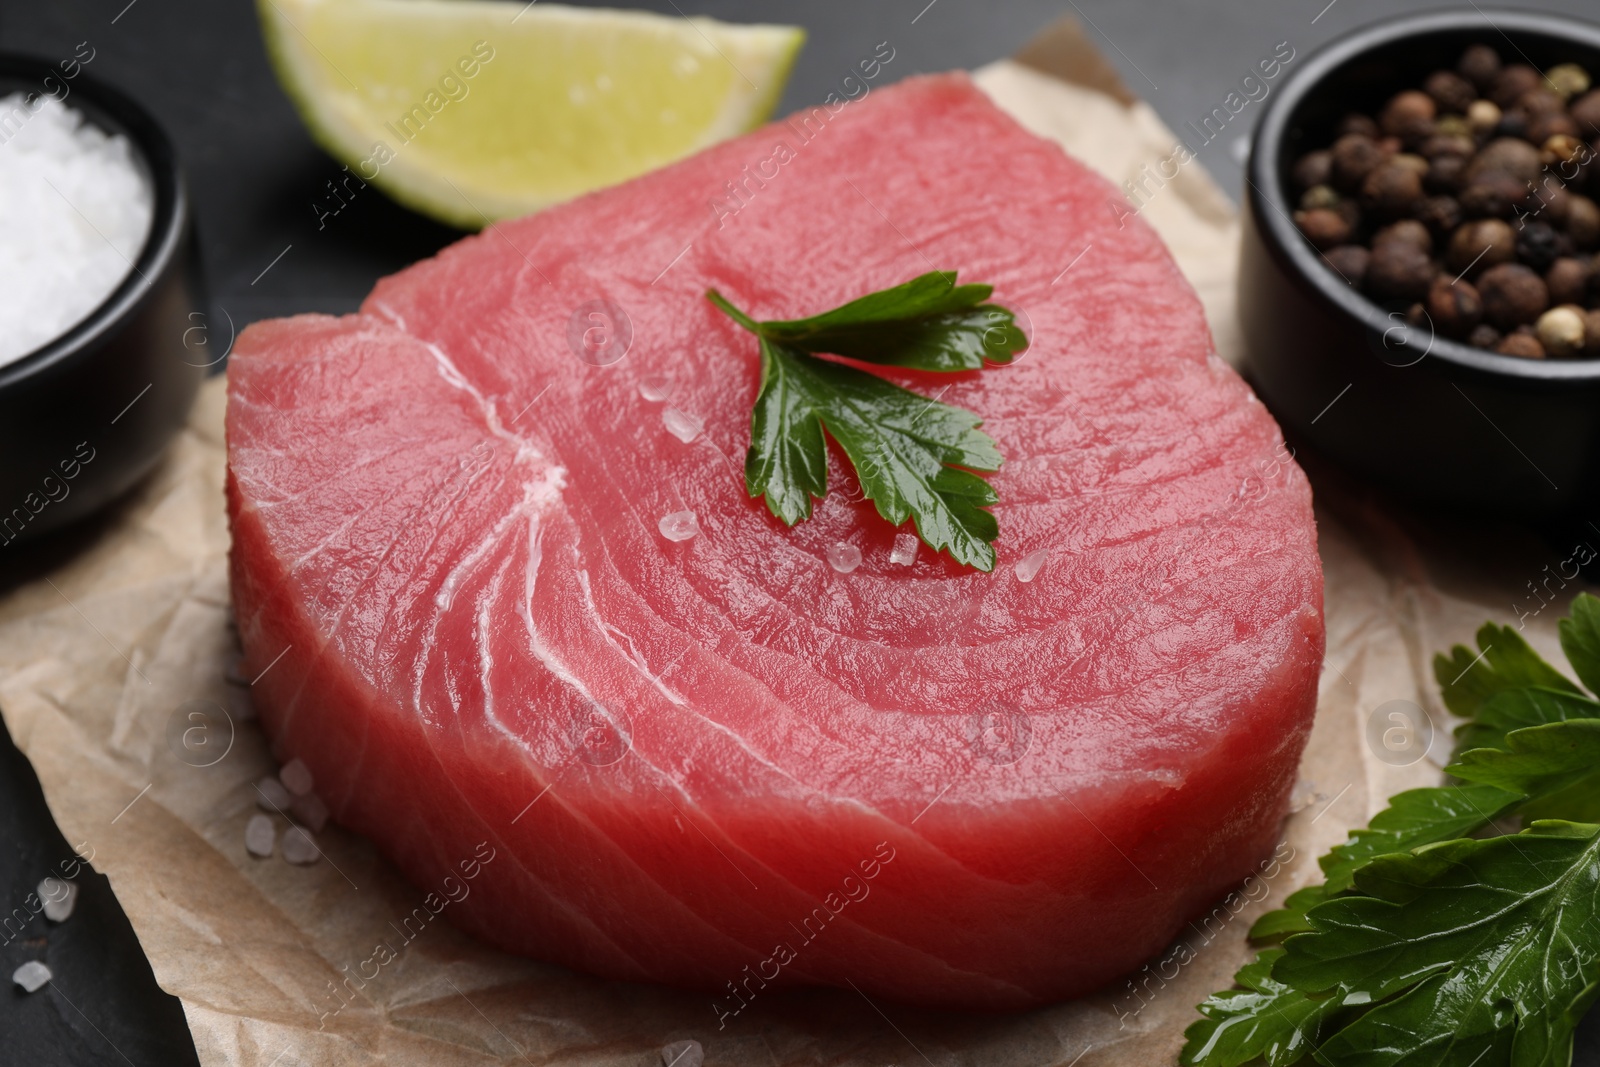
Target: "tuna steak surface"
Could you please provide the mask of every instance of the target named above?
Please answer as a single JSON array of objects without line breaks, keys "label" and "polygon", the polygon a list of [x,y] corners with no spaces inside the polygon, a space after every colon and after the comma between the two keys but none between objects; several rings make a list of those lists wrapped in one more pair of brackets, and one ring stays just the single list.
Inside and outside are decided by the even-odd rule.
[{"label": "tuna steak surface", "polygon": [[[1085,993],[1140,965],[1272,851],[1312,717],[1322,652],[1321,578],[1308,485],[1248,387],[1215,355],[1199,302],[1156,237],[1106,182],[1008,118],[962,75],[915,79],[829,113],[819,108],[624,185],[467,239],[379,284],[358,315],[265,321],[241,335],[231,362],[228,428],[233,597],[262,721],[281,759],[302,758],[338,822],[368,836],[421,887],[432,889],[489,848],[495,857],[447,916],[487,942],[597,974],[707,988],[723,1025],[774,985],[851,983],[873,997],[966,1008],[1015,1008]],[[1024,317],[1034,345],[1012,366],[956,375],[891,372],[899,382],[979,414],[1000,448],[997,568],[984,574],[906,542],[876,514],[837,450],[814,518],[787,529],[746,494],[741,471],[759,368],[753,339],[703,298],[711,286],[758,318],[801,318],[934,269],[956,269]]]}]

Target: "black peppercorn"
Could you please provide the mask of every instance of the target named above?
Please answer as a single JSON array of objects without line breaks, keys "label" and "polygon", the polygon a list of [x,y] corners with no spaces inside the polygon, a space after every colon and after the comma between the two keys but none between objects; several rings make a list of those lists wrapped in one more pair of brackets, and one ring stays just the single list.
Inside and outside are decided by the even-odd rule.
[{"label": "black peppercorn", "polygon": [[1350,238],[1351,226],[1335,211],[1327,209],[1313,209],[1306,211],[1297,211],[1294,215],[1294,222],[1315,248],[1326,249],[1341,244]]},{"label": "black peppercorn", "polygon": [[1466,136],[1435,133],[1422,142],[1418,148],[1418,153],[1427,159],[1433,160],[1441,156],[1450,155],[1470,157],[1475,149],[1475,144],[1471,137]]},{"label": "black peppercorn", "polygon": [[1462,187],[1464,173],[1468,162],[1465,158],[1447,155],[1433,159],[1424,178],[1425,188],[1434,193],[1455,193]]},{"label": "black peppercorn", "polygon": [[1468,182],[1486,174],[1497,173],[1504,174],[1524,183],[1536,182],[1543,168],[1543,163],[1539,149],[1523,140],[1512,138],[1497,138],[1484,146],[1469,162],[1465,176]]},{"label": "black peppercorn", "polygon": [[1534,323],[1548,306],[1549,301],[1548,290],[1542,278],[1523,264],[1506,263],[1490,268],[1481,275],[1478,285],[1485,317],[1491,324],[1503,330],[1509,330],[1519,325]]},{"label": "black peppercorn", "polygon": [[1346,134],[1337,140],[1332,149],[1332,176],[1334,185],[1347,192],[1355,192],[1367,176],[1384,161],[1384,154],[1375,141],[1361,134]]},{"label": "black peppercorn", "polygon": [[1564,249],[1560,236],[1549,223],[1533,219],[1524,226],[1517,238],[1516,249],[1518,258],[1531,269],[1540,273],[1547,272]]},{"label": "black peppercorn", "polygon": [[1452,236],[1445,258],[1447,267],[1456,274],[1471,272],[1475,275],[1489,268],[1512,261],[1515,257],[1515,233],[1509,224],[1499,219],[1486,219],[1469,222],[1457,229]]},{"label": "black peppercorn", "polygon": [[1426,226],[1418,220],[1404,219],[1379,229],[1373,236],[1371,244],[1374,250],[1391,243],[1397,242],[1412,245],[1427,254],[1432,251],[1432,238]]},{"label": "black peppercorn", "polygon": [[1421,174],[1414,167],[1392,160],[1372,170],[1362,183],[1361,194],[1364,205],[1387,217],[1397,217],[1411,212],[1422,198],[1423,191]]},{"label": "black peppercorn", "polygon": [[1426,253],[1408,242],[1398,241],[1374,247],[1365,278],[1367,290],[1379,300],[1392,300],[1417,301],[1425,297],[1434,273],[1434,266]]},{"label": "black peppercorn", "polygon": [[1585,331],[1584,356],[1591,358],[1600,357],[1600,311],[1592,310],[1586,310],[1584,314]]},{"label": "black peppercorn", "polygon": [[1534,67],[1524,64],[1513,64],[1502,68],[1496,76],[1492,86],[1487,94],[1490,99],[1504,109],[1514,104],[1525,94],[1542,86],[1543,80],[1542,76]]},{"label": "black peppercorn", "polygon": [[1562,257],[1555,260],[1546,273],[1545,281],[1553,304],[1582,304],[1587,296],[1590,270],[1582,261],[1572,257]]},{"label": "black peppercorn", "polygon": [[1308,153],[1300,158],[1294,166],[1293,175],[1296,185],[1303,190],[1328,184],[1331,178],[1332,154],[1330,150],[1323,149]]},{"label": "black peppercorn", "polygon": [[1439,195],[1426,198],[1417,210],[1417,219],[1425,225],[1441,239],[1450,234],[1460,225],[1463,217],[1459,203],[1450,196]]},{"label": "black peppercorn", "polygon": [[1363,288],[1371,254],[1367,248],[1356,244],[1346,244],[1329,249],[1324,255],[1327,262],[1348,284],[1357,289]]},{"label": "black peppercorn", "polygon": [[1527,199],[1528,191],[1527,185],[1505,174],[1491,173],[1468,182],[1458,198],[1464,214],[1476,218],[1507,218]]},{"label": "black peppercorn", "polygon": [[1488,349],[1494,348],[1502,338],[1501,332],[1486,324],[1479,324],[1467,335],[1467,343],[1476,347]]},{"label": "black peppercorn", "polygon": [[1589,197],[1574,194],[1567,197],[1559,219],[1576,248],[1589,249],[1600,243],[1600,207]]},{"label": "black peppercorn", "polygon": [[1501,69],[1501,60],[1498,54],[1492,47],[1482,44],[1475,44],[1466,49],[1458,62],[1457,71],[1480,92],[1485,92],[1492,88]]},{"label": "black peppercorn", "polygon": [[1408,90],[1397,94],[1386,104],[1379,116],[1380,127],[1388,135],[1398,137],[1407,142],[1414,142],[1432,133],[1437,110],[1435,102],[1428,94],[1414,90]]},{"label": "black peppercorn", "polygon": [[1580,135],[1593,136],[1600,133],[1600,90],[1592,90],[1572,102],[1569,108],[1569,113],[1579,127]]},{"label": "black peppercorn", "polygon": [[1454,72],[1441,70],[1429,75],[1424,84],[1424,90],[1432,98],[1440,112],[1463,114],[1478,97],[1477,89],[1465,78]]},{"label": "black peppercorn", "polygon": [[1375,120],[1366,115],[1358,113],[1349,113],[1341,120],[1336,130],[1336,138],[1353,134],[1375,140],[1381,132]]},{"label": "black peppercorn", "polygon": [[1449,337],[1465,338],[1481,321],[1483,311],[1480,294],[1472,284],[1464,280],[1453,280],[1440,276],[1434,280],[1429,290],[1426,306],[1430,317],[1439,331]]},{"label": "black peppercorn", "polygon": [[1506,336],[1495,346],[1494,351],[1501,354],[1533,359],[1545,359],[1545,352],[1538,339],[1530,334],[1513,333]]},{"label": "black peppercorn", "polygon": [[1529,121],[1525,114],[1515,110],[1507,110],[1502,113],[1498,122],[1491,132],[1496,138],[1526,139],[1528,135]]},{"label": "black peppercorn", "polygon": [[1530,141],[1541,144],[1553,137],[1577,135],[1579,127],[1566,113],[1555,113],[1530,116],[1527,126],[1527,137]]}]

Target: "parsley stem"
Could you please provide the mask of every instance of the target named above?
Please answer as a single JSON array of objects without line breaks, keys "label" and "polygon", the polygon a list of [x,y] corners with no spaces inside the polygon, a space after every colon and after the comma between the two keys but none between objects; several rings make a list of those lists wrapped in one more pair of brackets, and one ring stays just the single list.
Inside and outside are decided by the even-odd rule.
[{"label": "parsley stem", "polygon": [[731,318],[749,331],[759,336],[761,331],[758,323],[733,305],[714,289],[708,289],[706,295],[707,299]]}]

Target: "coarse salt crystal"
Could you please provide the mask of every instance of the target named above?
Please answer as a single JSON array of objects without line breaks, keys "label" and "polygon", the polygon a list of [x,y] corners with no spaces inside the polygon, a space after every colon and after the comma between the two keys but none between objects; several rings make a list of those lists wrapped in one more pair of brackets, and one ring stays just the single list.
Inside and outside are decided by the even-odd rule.
[{"label": "coarse salt crystal", "polygon": [[58,923],[66,921],[74,911],[79,887],[73,882],[48,876],[40,882],[37,888],[37,895],[43,903],[43,912],[48,920]]},{"label": "coarse salt crystal", "polygon": [[314,833],[320,833],[325,826],[329,817],[329,811],[325,803],[313,792],[295,799],[290,809],[291,816]]},{"label": "coarse salt crystal", "polygon": [[271,817],[265,814],[258,813],[251,816],[246,825],[244,838],[247,851],[252,855],[263,858],[272,856],[276,840],[276,827]]},{"label": "coarse salt crystal", "polygon": [[258,782],[256,788],[257,805],[265,811],[285,811],[293,802],[294,798],[277,777],[265,777]]},{"label": "coarse salt crystal", "polygon": [[650,402],[658,402],[666,400],[671,394],[673,386],[671,379],[663,376],[650,376],[641,380],[638,386],[638,390],[642,398]]},{"label": "coarse salt crystal", "polygon": [[700,1042],[693,1040],[680,1040],[665,1045],[661,1051],[662,1067],[703,1067],[704,1059],[704,1052]]},{"label": "coarse salt crystal", "polygon": [[49,982],[53,978],[52,973],[46,965],[37,961],[27,961],[20,966],[13,972],[13,982],[29,994],[35,992]]},{"label": "coarse salt crystal", "polygon": [[918,549],[918,537],[914,534],[906,532],[896,536],[890,557],[891,563],[899,565],[910,565],[915,562]]},{"label": "coarse salt crystal", "polygon": [[698,534],[699,530],[696,514],[691,510],[683,510],[665,515],[659,520],[658,527],[662,535],[671,541],[678,542],[689,540]]},{"label": "coarse salt crystal", "polygon": [[294,758],[280,769],[279,779],[288,791],[296,796],[304,796],[313,790],[313,778],[310,770],[305,763],[298,758]]},{"label": "coarse salt crystal", "polygon": [[1014,571],[1017,580],[1024,583],[1031,582],[1047,560],[1048,554],[1048,549],[1040,549],[1024,557],[1015,564]]},{"label": "coarse salt crystal", "polygon": [[704,426],[703,420],[688,414],[674,407],[669,407],[663,410],[663,421],[666,428],[670,433],[684,443],[690,443],[699,435]]},{"label": "coarse salt crystal", "polygon": [[830,565],[837,573],[848,574],[855,570],[860,564],[862,560],[862,554],[856,546],[841,542],[828,546],[825,554]]},{"label": "coarse salt crystal", "polygon": [[292,827],[285,832],[282,841],[282,855],[287,862],[297,865],[310,865],[316,863],[321,854],[319,849],[312,837],[304,828]]},{"label": "coarse salt crystal", "polygon": [[9,363],[45,345],[81,322],[123,282],[144,246],[151,229],[154,193],[134,150],[124,136],[108,134],[51,95],[16,92],[0,100],[6,135],[0,162],[0,286],[0,366]]}]

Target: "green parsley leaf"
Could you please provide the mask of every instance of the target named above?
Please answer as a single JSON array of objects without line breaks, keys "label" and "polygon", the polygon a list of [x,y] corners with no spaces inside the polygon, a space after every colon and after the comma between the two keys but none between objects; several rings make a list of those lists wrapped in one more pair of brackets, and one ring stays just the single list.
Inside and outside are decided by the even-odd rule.
[{"label": "green parsley leaf", "polygon": [[[1548,843],[1528,844],[1528,836],[1589,839],[1596,827],[1539,821],[1523,835],[1463,841],[1509,815],[1600,823],[1600,704],[1534,653],[1515,630],[1490,624],[1478,632],[1479,654],[1458,646],[1434,665],[1451,710],[1470,718],[1459,731],[1454,773],[1464,784],[1407,791],[1320,860],[1327,881],[1292,893],[1283,907],[1260,917],[1249,932],[1254,941],[1282,941],[1283,948],[1266,950],[1235,978],[1242,989],[1216,995],[1200,1007],[1206,1020],[1191,1027],[1182,1062],[1199,1067],[1233,1067],[1256,1054],[1277,1065],[1310,1055],[1332,1067],[1425,1063],[1477,1067],[1509,1063],[1568,1065],[1573,1027],[1600,993],[1600,920],[1568,923],[1571,900],[1559,901],[1531,920],[1526,910],[1527,880],[1556,877],[1531,862]],[[1600,667],[1600,601],[1583,595],[1561,627],[1564,649],[1575,666]],[[1454,930],[1446,924],[1477,919],[1486,931],[1475,956],[1461,951],[1458,937],[1439,959],[1425,954]],[[1506,958],[1544,999],[1532,1009],[1504,997],[1490,1009],[1485,1003],[1522,979],[1493,971]],[[1433,914],[1445,928],[1415,933],[1418,948],[1381,920],[1401,908],[1411,915]],[[1598,882],[1592,841],[1567,873]],[[1473,868],[1461,857],[1495,841],[1494,867]],[[1264,961],[1275,988],[1265,997],[1259,969]],[[1537,947],[1559,940],[1555,955],[1540,958]],[[1574,971],[1573,959],[1589,960],[1590,973]],[[1329,977],[1332,960],[1343,960],[1347,970]],[[1469,913],[1469,890],[1480,914]]]},{"label": "green parsley leaf", "polygon": [[1569,617],[1560,621],[1559,628],[1562,649],[1582,682],[1591,692],[1600,694],[1600,599],[1588,593],[1581,593],[1572,602]]},{"label": "green parsley leaf", "polygon": [[1326,877],[1327,891],[1331,894],[1350,888],[1356,872],[1376,857],[1471,834],[1486,826],[1521,802],[1525,793],[1488,784],[1409,789],[1390,798],[1390,805],[1371,819],[1367,828],[1354,829],[1345,843],[1336,846],[1319,861]]},{"label": "green parsley leaf", "polygon": [[1600,703],[1569,691],[1532,686],[1505,690],[1493,695],[1479,705],[1475,718],[1457,729],[1457,754],[1476,748],[1504,748],[1506,734],[1516,730],[1574,719],[1600,719]]},{"label": "green parsley leaf", "polygon": [[1248,933],[1249,939],[1257,941],[1276,941],[1294,933],[1304,932],[1310,929],[1305,919],[1305,912],[1314,906],[1332,897],[1333,893],[1324,883],[1307,886],[1293,893],[1286,899],[1283,907],[1269,911],[1255,921]]},{"label": "green parsley leaf", "polygon": [[1531,818],[1561,817],[1586,821],[1600,821],[1600,719],[1577,719],[1513,731],[1505,736],[1505,749],[1479,748],[1464,752],[1446,771],[1459,778],[1522,793],[1532,798],[1522,806],[1521,813]]},{"label": "green parsley leaf", "polygon": [[1581,694],[1581,690],[1539,656],[1513,628],[1487,623],[1476,634],[1479,651],[1475,656],[1466,646],[1456,645],[1449,656],[1435,656],[1434,668],[1445,704],[1455,715],[1465,719],[1475,719],[1480,704],[1502,690],[1536,686]]},{"label": "green parsley leaf", "polygon": [[1522,833],[1486,840],[1456,840],[1374,860],[1355,874],[1358,895],[1332,899],[1307,913],[1314,932],[1289,938],[1272,977],[1305,994],[1339,994],[1347,1005],[1373,1005],[1319,1044],[1319,1059],[1330,1064],[1395,1065],[1403,1063],[1456,1064],[1467,1067],[1489,1046],[1502,1052],[1488,1062],[1555,1063],[1564,1049],[1570,1055],[1575,1005],[1586,1004],[1600,975],[1600,954],[1594,948],[1600,925],[1600,826],[1540,821]]},{"label": "green parsley leaf", "polygon": [[932,371],[980,370],[987,364],[1007,364],[1029,343],[1007,308],[986,302],[993,288],[982,284],[954,285],[955,273],[929,272],[899,286],[873,293],[823,314],[806,319],[762,322],[757,331],[763,337],[809,352],[829,353],[866,362]]},{"label": "green parsley leaf", "polygon": [[1273,964],[1285,954],[1281,948],[1263,951],[1256,961],[1240,969],[1234,980],[1243,988],[1215,993],[1197,1008],[1204,1017],[1185,1031],[1187,1042],[1179,1058],[1184,1066],[1235,1067],[1262,1059],[1271,1067],[1285,1067],[1302,1059],[1316,1047],[1318,1034],[1329,1017],[1343,1006],[1338,996],[1310,997],[1272,977]]},{"label": "green parsley leaf", "polygon": [[937,371],[976,370],[988,363],[1008,363],[1028,342],[1007,309],[984,302],[993,290],[987,285],[955,285],[955,273],[933,272],[809,319],[758,322],[712,290],[707,299],[759,339],[761,375],[745,469],[748,494],[765,498],[770,512],[789,526],[811,516],[813,500],[827,493],[825,430],[841,447],[880,515],[896,527],[911,518],[923,543],[981,571],[993,570],[998,523],[987,509],[999,499],[982,474],[998,470],[1003,458],[975,414],[922,396],[868,372],[811,353],[822,352],[879,364]]},{"label": "green parsley leaf", "polygon": [[981,421],[969,412],[920,396],[874,375],[831,361],[818,360],[762,338],[762,384],[752,419],[752,444],[746,459],[746,487],[751,496],[765,496],[774,516],[791,525],[811,514],[811,497],[826,495],[826,458],[821,429],[834,436],[857,471],[863,491],[883,518],[897,526],[914,517],[921,539],[933,549],[947,549],[955,560],[988,572],[994,565],[992,542],[999,530],[993,515],[983,509],[999,499],[986,481],[967,470],[993,471],[1002,461],[992,439],[977,429]]}]

